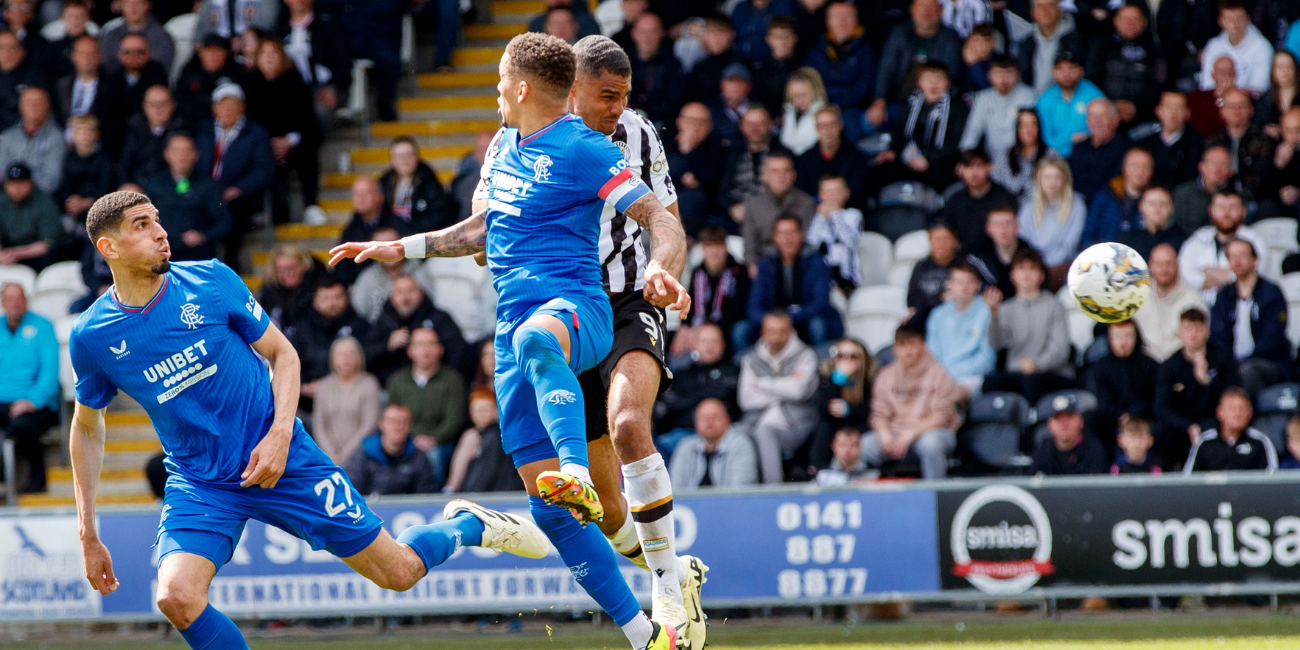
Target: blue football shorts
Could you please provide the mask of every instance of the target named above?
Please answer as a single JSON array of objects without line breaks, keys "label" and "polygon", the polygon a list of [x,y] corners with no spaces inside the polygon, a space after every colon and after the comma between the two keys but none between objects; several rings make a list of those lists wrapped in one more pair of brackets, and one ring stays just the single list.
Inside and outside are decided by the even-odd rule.
[{"label": "blue football shorts", "polygon": [[569,367],[577,374],[597,366],[609,353],[613,340],[611,307],[607,298],[568,297],[555,299],[537,306],[513,322],[498,322],[494,340],[496,363],[494,381],[498,402],[503,449],[511,455],[516,468],[542,459],[557,458],[557,453],[539,414],[533,387],[524,376],[515,356],[513,342],[519,327],[536,315],[552,315],[564,323],[569,330],[570,344]]},{"label": "blue football shorts", "polygon": [[192,553],[210,559],[219,570],[229,560],[248,519],[254,519],[279,528],[307,541],[314,550],[324,549],[339,557],[348,557],[359,553],[378,537],[383,521],[368,508],[362,495],[356,491],[344,471],[332,462],[298,423],[290,449],[286,470],[274,488],[228,486],[190,480],[173,472],[167,481],[157,540],[159,565],[166,556],[176,552]]}]

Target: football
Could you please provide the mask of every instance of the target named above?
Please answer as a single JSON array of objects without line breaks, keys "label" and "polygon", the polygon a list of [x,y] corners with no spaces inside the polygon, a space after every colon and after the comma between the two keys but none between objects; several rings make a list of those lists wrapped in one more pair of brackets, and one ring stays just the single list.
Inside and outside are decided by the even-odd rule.
[{"label": "football", "polygon": [[1094,320],[1104,323],[1113,323],[1129,319],[1140,309],[1149,294],[1151,281],[1147,263],[1135,250],[1125,245],[1116,243],[1102,243],[1090,247],[1078,255],[1069,268],[1067,282],[1070,293],[1080,310]]}]

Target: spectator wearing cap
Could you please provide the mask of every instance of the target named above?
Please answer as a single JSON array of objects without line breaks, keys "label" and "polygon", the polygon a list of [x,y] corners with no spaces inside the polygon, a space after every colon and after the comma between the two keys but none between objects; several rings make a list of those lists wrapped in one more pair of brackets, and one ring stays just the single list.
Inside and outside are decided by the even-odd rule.
[{"label": "spectator wearing cap", "polygon": [[99,92],[100,86],[105,77],[101,64],[101,54],[98,40],[88,35],[84,35],[74,40],[71,51],[72,72],[55,82],[55,97],[57,101],[57,111],[64,121],[73,116],[87,114],[91,114],[102,120],[105,114],[105,107],[109,100],[105,95]]},{"label": "spectator wearing cap", "polygon": [[[147,42],[146,58],[152,58],[163,70],[171,70],[175,52],[175,45],[170,35],[152,14],[152,3],[147,0],[121,0],[119,6],[122,16],[122,21],[108,24],[101,30],[99,38],[103,51],[113,53],[119,52],[121,42],[129,35],[141,35]],[[127,64],[123,61],[110,58],[106,66],[110,73]]]},{"label": "spectator wearing cap", "polygon": [[849,188],[850,194],[847,206],[860,209],[865,208],[868,159],[865,155],[844,136],[845,127],[840,108],[834,104],[823,106],[815,111],[816,144],[795,159],[796,187],[810,194],[818,192],[820,179],[829,175],[842,177]]},{"label": "spectator wearing cap", "polygon": [[1153,40],[1143,8],[1137,4],[1124,4],[1115,11],[1113,19],[1114,32],[1103,40],[1092,45],[1088,62],[1088,77],[1092,78],[1106,96],[1115,101],[1120,123],[1131,126],[1150,119],[1154,107],[1160,96],[1162,60]]},{"label": "spectator wearing cap", "polygon": [[0,374],[0,426],[14,442],[17,455],[29,464],[30,478],[22,493],[44,492],[46,487],[45,452],[42,437],[52,427],[58,424],[59,390],[59,347],[51,322],[27,310],[27,299],[21,284],[8,283],[0,286],[0,303],[3,309],[5,321],[0,330],[0,357],[5,360],[5,371]]},{"label": "spectator wearing cap", "polygon": [[1017,47],[1020,76],[1040,95],[1055,83],[1054,65],[1061,51],[1081,56],[1073,60],[1082,65],[1083,42],[1075,29],[1073,14],[1066,14],[1062,11],[1060,0],[1032,0],[1031,16],[1033,23],[1032,33],[1017,43]]},{"label": "spectator wearing cap", "polygon": [[138,34],[128,34],[120,40],[119,48],[116,53],[121,65],[113,69],[104,80],[103,92],[108,101],[105,110],[105,123],[106,145],[110,152],[115,153],[120,149],[128,120],[142,111],[143,99],[148,88],[158,85],[168,86],[167,70],[159,62],[149,59],[149,45],[145,38]]},{"label": "spectator wearing cap", "polygon": [[895,360],[880,371],[873,382],[870,423],[872,430],[861,438],[861,455],[869,464],[878,467],[886,460],[901,460],[912,454],[920,460],[922,478],[929,479],[943,478],[947,475],[948,456],[956,446],[955,430],[961,424],[957,408],[955,384],[947,371],[927,350],[924,331],[912,324],[903,324],[896,330],[893,348]]},{"label": "spectator wearing cap", "polygon": [[185,129],[185,123],[176,112],[177,107],[169,90],[165,86],[157,85],[145,91],[142,113],[131,117],[127,123],[127,131],[118,157],[117,177],[120,182],[133,184],[142,187],[146,180],[168,168],[163,156],[168,135]]},{"label": "spectator wearing cap", "polygon": [[34,184],[31,169],[23,162],[10,163],[5,171],[3,195],[0,199],[0,265],[23,264],[39,271],[52,262],[51,255],[63,241],[63,233],[60,213],[49,195]]},{"label": "spectator wearing cap", "polygon": [[627,47],[632,69],[632,89],[629,98],[630,105],[644,112],[656,124],[665,125],[675,118],[684,100],[686,89],[682,82],[682,72],[680,64],[673,55],[670,41],[666,41],[663,23],[659,16],[649,11],[638,16],[630,28],[631,47]]},{"label": "spectator wearing cap", "polygon": [[826,31],[809,52],[805,63],[820,73],[830,103],[839,107],[844,112],[850,141],[856,141],[864,131],[863,120],[866,108],[876,97],[876,77],[880,64],[880,58],[874,47],[868,42],[854,6],[850,3],[837,1],[826,8]]},{"label": "spectator wearing cap", "polygon": [[765,316],[773,310],[784,310],[805,341],[816,346],[840,337],[843,327],[838,311],[830,304],[831,274],[820,254],[803,250],[804,234],[801,219],[785,214],[776,221],[774,230],[775,252],[759,261],[749,298],[748,319],[738,326],[733,334],[733,342],[737,350],[748,348],[763,325]]},{"label": "spectator wearing cap", "polygon": [[1218,23],[1224,31],[1207,41],[1201,52],[1201,89],[1208,90],[1214,87],[1212,71],[1215,62],[1221,57],[1228,56],[1234,61],[1236,69],[1236,86],[1258,95],[1269,89],[1273,55],[1273,48],[1266,36],[1252,24],[1250,15],[1245,5],[1239,0],[1226,0],[1220,5]]},{"label": "spectator wearing cap", "polygon": [[1286,335],[1288,312],[1287,300],[1279,286],[1259,276],[1257,268],[1259,259],[1253,243],[1243,239],[1232,239],[1223,246],[1235,281],[1220,289],[1211,311],[1211,341],[1221,348],[1232,350],[1242,379],[1242,386],[1252,394],[1257,394],[1264,387],[1284,380],[1291,361],[1290,344]]},{"label": "spectator wearing cap", "polygon": [[735,34],[728,17],[717,14],[704,17],[704,26],[701,41],[707,56],[690,67],[688,82],[687,100],[708,103],[716,96],[725,72],[733,63],[745,64],[733,48]]},{"label": "spectator wearing cap", "polygon": [[[286,52],[313,93],[313,98],[318,111],[329,115],[349,97],[352,80],[352,48],[346,29],[330,11],[315,12],[315,0],[285,0],[288,11],[280,12],[276,28],[273,33],[284,41]],[[443,57],[441,49],[437,58],[439,66],[450,63],[450,50]],[[452,23],[452,42],[455,37],[455,30],[459,25],[458,11]],[[439,46],[445,42],[440,36]]]},{"label": "spectator wearing cap", "polygon": [[66,147],[63,131],[55,122],[51,113],[50,99],[47,91],[39,87],[29,87],[22,91],[19,102],[20,122],[0,132],[0,166],[8,166],[16,162],[24,163],[36,185],[46,194],[54,193],[61,181]]},{"label": "spectator wearing cap", "polygon": [[208,34],[201,41],[195,53],[181,71],[175,83],[175,93],[178,113],[186,122],[189,128],[197,129],[200,124],[211,116],[212,93],[223,80],[238,82],[242,76],[242,70],[233,61],[229,41],[216,34]]},{"label": "spectator wearing cap", "polygon": [[1197,308],[1188,308],[1179,317],[1178,338],[1183,346],[1161,364],[1157,374],[1154,408],[1157,444],[1162,457],[1173,467],[1181,466],[1190,446],[1200,439],[1201,432],[1215,428],[1215,407],[1229,386],[1239,386],[1241,382],[1233,352],[1210,341],[1210,330],[1206,313]]},{"label": "spectator wearing cap", "polygon": [[1263,132],[1260,128],[1252,123],[1254,112],[1254,103],[1250,95],[1241,88],[1228,90],[1223,96],[1220,111],[1225,127],[1222,133],[1207,139],[1207,147],[1222,146],[1230,152],[1232,169],[1240,181],[1243,195],[1248,202],[1253,201],[1255,191],[1262,183],[1264,174],[1277,145],[1277,141]]},{"label": "spectator wearing cap", "polygon": [[173,260],[177,261],[213,259],[216,255],[216,244],[225,238],[231,227],[231,218],[226,204],[221,201],[221,189],[206,175],[195,172],[199,155],[193,137],[183,132],[177,132],[169,135],[164,152],[167,170],[159,173],[147,181],[143,189],[158,210],[161,224],[168,230]]},{"label": "spectator wearing cap", "polygon": [[265,128],[245,116],[244,92],[237,84],[229,83],[219,86],[213,94],[212,110],[214,119],[205,123],[195,136],[199,149],[198,173],[208,175],[221,189],[221,195],[231,214],[232,228],[225,241],[226,263],[234,268],[239,268],[239,256],[246,231],[250,228],[252,216],[261,210],[265,191],[272,182],[275,171],[275,160],[269,135]]},{"label": "spectator wearing cap", "polygon": [[[1083,78],[1084,69],[1079,55],[1073,51],[1061,48],[1057,53],[1052,70],[1055,84],[1044,90],[1037,103],[1043,140],[1063,158],[1069,158],[1075,144],[1089,138],[1087,119],[1088,107],[1091,101],[1105,97],[1092,82]],[[1040,3],[1047,2],[1054,4],[1056,0],[1040,0]]]},{"label": "spectator wearing cap", "polygon": [[[1118,132],[1120,120],[1115,104],[1103,97],[1088,102],[1085,121],[1087,129],[1086,137],[1076,142],[1068,158],[1074,189],[1089,202],[1114,178],[1120,175],[1128,151],[1132,145],[1127,136]],[[1149,181],[1149,174],[1143,184]]]},{"label": "spectator wearing cap", "polygon": [[1186,475],[1199,472],[1211,472],[1256,470],[1275,471],[1278,467],[1278,455],[1270,437],[1250,426],[1253,413],[1251,398],[1247,391],[1234,387],[1225,390],[1215,409],[1216,427],[1201,434],[1195,442],[1183,470]]},{"label": "spectator wearing cap", "polygon": [[723,72],[719,87],[720,91],[712,107],[712,116],[715,132],[725,145],[734,146],[740,142],[742,134],[740,124],[742,117],[751,106],[749,95],[752,86],[751,75],[747,67],[741,63],[732,63]]},{"label": "spectator wearing cap", "polygon": [[45,87],[47,82],[45,71],[39,62],[31,60],[21,42],[14,33],[0,30],[0,128],[8,128],[19,120],[19,101],[20,91],[28,87]]},{"label": "spectator wearing cap", "polygon": [[1159,131],[1138,141],[1137,145],[1151,152],[1154,160],[1154,183],[1171,188],[1196,178],[1197,171],[1195,166],[1200,160],[1205,148],[1204,138],[1194,129],[1189,127],[1190,112],[1187,95],[1180,91],[1170,89],[1162,92],[1154,111],[1160,127]]},{"label": "spectator wearing cap", "polygon": [[1091,432],[1085,430],[1085,423],[1075,395],[1056,395],[1050,403],[1049,412],[1045,414],[1050,437],[1039,443],[1034,453],[1029,473],[1049,476],[1103,474],[1108,470],[1106,450]]},{"label": "spectator wearing cap", "polygon": [[[910,4],[910,20],[894,27],[884,45],[871,103],[867,116],[868,123],[876,128],[882,127],[889,116],[888,106],[909,102],[918,81],[918,70],[923,64],[939,63],[952,78],[961,78],[965,68],[962,56],[963,40],[957,32],[942,24],[943,13],[939,0],[912,0]],[[960,135],[956,135],[952,144],[955,150]]]},{"label": "spectator wearing cap", "polygon": [[990,87],[975,93],[960,144],[961,149],[966,150],[982,146],[991,160],[1004,159],[1016,143],[1017,114],[1020,109],[1033,108],[1037,99],[1037,94],[1021,80],[1014,60],[1004,55],[997,55],[990,60],[988,74]]},{"label": "spectator wearing cap", "polygon": [[943,190],[955,180],[954,168],[959,158],[959,146],[968,111],[965,103],[952,95],[950,73],[941,63],[928,61],[919,67],[915,90],[906,99],[902,114],[894,127],[889,149],[877,156],[875,162],[879,165],[872,177],[873,187],[881,187],[897,180],[918,180],[937,190]]}]

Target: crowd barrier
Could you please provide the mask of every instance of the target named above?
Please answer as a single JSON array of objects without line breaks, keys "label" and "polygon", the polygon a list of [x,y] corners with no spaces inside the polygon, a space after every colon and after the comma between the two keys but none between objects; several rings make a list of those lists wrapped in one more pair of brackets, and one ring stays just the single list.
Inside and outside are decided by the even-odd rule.
[{"label": "crowd barrier", "polygon": [[[1111,477],[886,483],[834,489],[800,486],[679,493],[674,511],[679,551],[702,557],[711,567],[704,593],[706,607],[818,605],[889,600],[950,601],[1098,596],[1201,594],[1268,594],[1300,592],[1300,475],[1239,473],[1183,477]],[[209,594],[214,605],[237,619],[317,616],[585,611],[595,607],[556,555],[537,561],[466,547],[406,593],[379,589],[337,560],[276,528],[250,521],[230,563],[217,574]],[[75,513],[70,509],[0,510],[0,621],[145,620],[162,618],[154,605],[157,508],[105,508],[99,512],[99,530],[114,559],[120,590],[101,598],[83,576]],[[446,497],[431,496],[378,499],[372,505],[392,533],[439,518]],[[483,504],[527,515],[522,495],[484,495]],[[623,571],[639,598],[648,602],[650,575],[624,562]]]}]

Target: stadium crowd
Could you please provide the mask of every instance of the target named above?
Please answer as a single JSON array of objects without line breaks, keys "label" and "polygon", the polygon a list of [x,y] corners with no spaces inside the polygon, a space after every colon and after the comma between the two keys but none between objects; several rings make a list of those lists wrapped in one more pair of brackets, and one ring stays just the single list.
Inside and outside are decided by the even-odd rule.
[{"label": "stadium crowd", "polygon": [[[1300,437],[1295,392],[1277,391],[1299,371],[1287,313],[1300,299],[1295,225],[1300,207],[1300,3],[1287,1],[903,0],[857,3],[820,0],[608,0],[593,9],[573,0],[551,0],[529,27],[569,40],[604,32],[628,51],[633,69],[630,104],[658,126],[686,231],[695,246],[684,280],[695,302],[668,345],[674,381],[655,407],[656,438],[677,488],[814,480],[830,485],[887,476],[1009,473],[1086,474],[1298,467]],[[448,70],[461,16],[458,1],[204,0],[191,15],[187,40],[175,38],[175,8],[118,0],[121,17],[95,27],[105,8],[68,0],[59,14],[25,0],[9,0],[0,34],[0,263],[41,267],[80,258],[91,301],[112,282],[83,235],[85,212],[96,197],[120,186],[140,187],[153,198],[172,237],[173,260],[220,258],[245,271],[243,239],[265,209],[274,225],[294,219],[290,179],[297,176],[304,221],[317,223],[321,141],[350,86],[353,57],[373,59],[379,119],[396,120],[397,37],[403,12],[416,11],[437,21],[434,67]],[[437,270],[423,262],[344,264],[329,270],[298,245],[280,242],[272,252],[258,298],[302,356],[303,415],[319,444],[367,494],[520,489],[496,427],[489,331],[434,303]],[[393,139],[386,173],[356,178],[344,241],[388,239],[443,227],[465,217],[492,133],[482,133],[445,188],[412,137]],[[42,320],[7,286],[0,353],[21,371],[0,373],[0,418],[35,468],[58,402]],[[1089,329],[1059,293],[1078,251],[1111,240],[1131,245],[1150,262],[1152,294],[1133,320]],[[996,437],[1011,437],[1011,454],[988,451]]]}]

